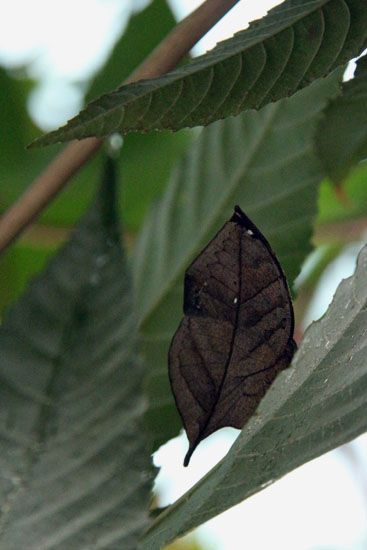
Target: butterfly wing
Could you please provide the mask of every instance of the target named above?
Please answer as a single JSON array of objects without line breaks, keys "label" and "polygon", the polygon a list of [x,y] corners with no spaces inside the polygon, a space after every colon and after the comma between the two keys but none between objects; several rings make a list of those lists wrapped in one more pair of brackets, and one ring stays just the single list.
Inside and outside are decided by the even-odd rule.
[{"label": "butterfly wing", "polygon": [[241,428],[252,415],[278,373],[289,365],[295,350],[293,338],[294,324],[293,309],[285,276],[275,255],[266,239],[238,206],[233,215],[186,271],[184,287],[184,317],[172,341],[169,353],[169,372],[172,390],[190,442],[190,447],[183,464],[187,465],[194,450],[201,440],[225,425]]}]

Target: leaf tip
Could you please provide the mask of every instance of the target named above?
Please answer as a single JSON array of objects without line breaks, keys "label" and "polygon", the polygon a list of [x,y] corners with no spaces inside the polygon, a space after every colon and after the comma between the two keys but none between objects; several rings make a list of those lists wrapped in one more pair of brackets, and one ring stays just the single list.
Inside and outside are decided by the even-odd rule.
[{"label": "leaf tip", "polygon": [[28,150],[34,149],[50,145],[57,143],[61,141],[56,134],[59,132],[57,131],[53,131],[51,132],[43,135],[35,139],[29,143],[26,147],[27,151]]}]

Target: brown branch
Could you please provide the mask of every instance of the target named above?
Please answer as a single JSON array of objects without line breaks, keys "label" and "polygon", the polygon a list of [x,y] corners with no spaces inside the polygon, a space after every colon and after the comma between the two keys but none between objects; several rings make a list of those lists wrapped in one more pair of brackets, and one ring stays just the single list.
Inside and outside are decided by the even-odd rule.
[{"label": "brown branch", "polygon": [[[0,219],[0,252],[5,250],[13,241],[42,211],[65,186],[68,182],[79,170],[101,147],[103,140],[95,138],[88,138],[81,141],[73,141],[61,152],[31,184],[25,192],[3,215]],[[206,34],[239,0],[206,0],[197,9],[177,25],[134,72],[128,78],[125,83],[159,76],[173,69],[182,58],[202,36]]]}]

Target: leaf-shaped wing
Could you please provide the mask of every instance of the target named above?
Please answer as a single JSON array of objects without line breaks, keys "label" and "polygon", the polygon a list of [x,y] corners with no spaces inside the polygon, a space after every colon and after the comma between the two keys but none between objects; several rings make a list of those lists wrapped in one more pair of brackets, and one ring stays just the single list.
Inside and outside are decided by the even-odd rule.
[{"label": "leaf-shaped wing", "polygon": [[295,348],[293,337],[294,322],[293,310],[285,277],[279,264],[266,239],[244,213],[236,206],[234,215],[222,228],[186,271],[184,297],[184,318],[174,337],[169,354],[170,379],[176,402],[188,435],[190,447],[183,464],[187,465],[194,450],[200,441],[221,427],[230,426],[241,428],[254,412],[267,389],[278,373],[289,365]]}]

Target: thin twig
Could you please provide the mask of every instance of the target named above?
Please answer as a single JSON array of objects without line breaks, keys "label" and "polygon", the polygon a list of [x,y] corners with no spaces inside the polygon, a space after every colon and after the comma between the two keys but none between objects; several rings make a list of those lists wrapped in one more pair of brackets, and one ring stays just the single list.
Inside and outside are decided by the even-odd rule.
[{"label": "thin twig", "polygon": [[[103,140],[95,138],[88,138],[81,141],[73,141],[62,151],[30,185],[23,195],[4,213],[0,220],[0,252],[5,250],[9,245],[41,212],[66,185],[69,181],[79,170],[100,148]],[[159,76],[173,69],[198,40],[208,32],[239,0],[206,0],[202,5],[177,25],[134,72],[128,78],[125,83]]]}]

